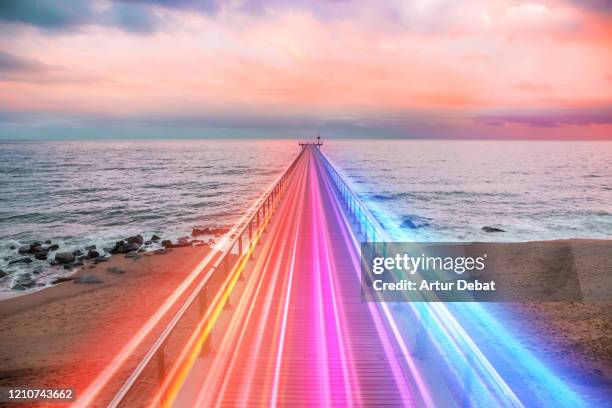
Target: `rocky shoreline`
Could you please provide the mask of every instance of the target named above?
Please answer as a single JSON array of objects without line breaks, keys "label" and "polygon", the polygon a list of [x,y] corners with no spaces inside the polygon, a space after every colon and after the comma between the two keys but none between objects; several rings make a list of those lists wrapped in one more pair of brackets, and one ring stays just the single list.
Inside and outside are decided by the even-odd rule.
[{"label": "rocky shoreline", "polygon": [[[175,240],[165,239],[154,233],[146,240],[142,234],[130,236],[115,242],[112,246],[99,247],[95,245],[89,245],[70,250],[62,249],[58,243],[51,240],[36,241],[23,245],[12,245],[8,248],[14,252],[4,258],[8,265],[0,270],[0,284],[8,285],[13,292],[22,292],[38,287],[43,287],[69,281],[76,283],[101,283],[85,274],[73,278],[74,272],[81,269],[90,269],[99,263],[108,262],[111,256],[122,254],[126,258],[137,259],[144,255],[164,255],[171,249],[206,245],[213,247],[216,243],[215,238],[227,233],[230,228],[222,227],[194,227],[190,236],[182,236]],[[42,279],[43,271],[48,271],[52,279]]]}]

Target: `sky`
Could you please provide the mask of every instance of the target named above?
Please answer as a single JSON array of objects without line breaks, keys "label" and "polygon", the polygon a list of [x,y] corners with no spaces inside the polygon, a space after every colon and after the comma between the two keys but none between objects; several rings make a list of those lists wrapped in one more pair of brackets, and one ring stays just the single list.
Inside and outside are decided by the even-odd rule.
[{"label": "sky", "polygon": [[458,138],[512,139],[612,139],[612,0],[387,0],[176,0],[88,1],[74,0],[1,0],[0,5],[0,139],[192,138],[205,137],[309,137],[320,131],[323,137]]}]

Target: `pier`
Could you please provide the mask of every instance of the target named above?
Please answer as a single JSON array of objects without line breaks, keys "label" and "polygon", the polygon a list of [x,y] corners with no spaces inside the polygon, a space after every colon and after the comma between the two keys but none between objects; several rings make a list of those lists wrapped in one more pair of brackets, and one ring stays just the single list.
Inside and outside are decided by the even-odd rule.
[{"label": "pier", "polygon": [[[121,374],[121,369],[137,345],[125,351],[77,401],[76,406],[87,406],[101,398],[107,398],[109,407],[310,406],[408,406],[412,407],[487,406],[521,407],[525,406],[499,372],[513,367],[512,355],[496,343],[496,368],[473,340],[468,329],[478,332],[489,317],[472,313],[479,320],[470,327],[463,327],[445,304],[365,302],[360,297],[360,243],[392,240],[321,150],[322,142],[312,142],[300,142],[301,151],[218,246],[219,250],[196,269],[184,286],[185,295],[175,297],[183,302],[144,355],[127,374]],[[580,399],[561,385],[554,384],[552,395],[556,406],[579,406]],[[515,382],[521,386],[522,377],[515,376]],[[541,371],[546,379],[550,372]]]}]

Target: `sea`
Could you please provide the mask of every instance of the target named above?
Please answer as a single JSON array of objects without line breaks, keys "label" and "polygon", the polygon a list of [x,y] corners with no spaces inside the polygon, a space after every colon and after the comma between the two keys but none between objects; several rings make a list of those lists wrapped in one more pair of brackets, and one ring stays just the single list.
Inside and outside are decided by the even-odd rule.
[{"label": "sea", "polygon": [[[15,294],[10,289],[20,274],[36,272],[37,289],[70,272],[48,266],[47,261],[36,261],[28,265],[8,265],[19,256],[14,248],[33,242],[50,240],[60,245],[60,252],[92,245],[103,248],[131,235],[158,235],[167,240],[189,235],[194,227],[230,227],[237,221],[300,150],[296,140],[206,140],[142,141],[0,141],[0,268],[6,275],[0,279],[0,296]],[[612,238],[612,142],[503,141],[359,140],[324,140],[323,150],[380,222],[398,239],[421,241],[520,241],[571,238]],[[483,227],[498,228],[499,232],[484,232]]]}]

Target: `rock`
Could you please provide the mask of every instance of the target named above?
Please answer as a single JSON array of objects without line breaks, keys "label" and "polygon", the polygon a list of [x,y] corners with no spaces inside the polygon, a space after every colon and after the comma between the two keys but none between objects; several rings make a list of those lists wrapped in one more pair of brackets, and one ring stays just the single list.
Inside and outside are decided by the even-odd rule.
[{"label": "rock", "polygon": [[30,249],[30,245],[25,245],[27,246],[22,246],[18,248],[18,253],[21,254],[25,254],[29,253]]},{"label": "rock", "polygon": [[76,279],[77,278],[71,277],[59,277],[61,278],[57,278],[52,281],[51,282],[52,285],[69,281],[72,281]]},{"label": "rock", "polygon": [[52,261],[49,261],[49,265],[53,266],[57,266],[58,264],[58,262],[54,260],[50,260]]},{"label": "rock", "polygon": [[13,244],[12,243],[9,247],[10,250],[13,250],[17,249],[16,245]]},{"label": "rock", "polygon": [[201,228],[196,227],[192,229],[192,236],[195,237],[203,235],[213,235],[217,236],[224,235],[228,232],[229,232],[229,228],[222,227],[216,228],[209,228],[211,227]]},{"label": "rock", "polygon": [[161,243],[162,246],[166,248],[171,246],[172,245],[172,241],[170,240],[163,240]]},{"label": "rock", "polygon": [[26,290],[27,288],[19,284],[16,284],[10,289],[15,290]]},{"label": "rock", "polygon": [[487,226],[482,227],[482,229],[485,232],[490,233],[503,232],[507,232],[504,230],[499,228]]},{"label": "rock", "polygon": [[151,238],[150,237],[150,241],[156,242],[161,240],[161,237],[157,236],[159,235],[153,234]]},{"label": "rock", "polygon": [[125,247],[126,252],[134,251],[140,248],[140,245],[136,243],[128,243]]},{"label": "rock", "polygon": [[136,244],[139,246],[143,244],[144,240],[142,236],[141,235],[137,235],[135,236],[134,236],[127,238],[127,243],[130,244]]},{"label": "rock", "polygon": [[144,245],[147,246],[152,245],[154,242],[150,240],[146,241],[145,241]]},{"label": "rock", "polygon": [[136,259],[140,258],[140,255],[135,251],[131,251],[125,255],[125,258],[131,258]]},{"label": "rock", "polygon": [[403,220],[404,221],[400,224],[400,228],[415,229],[417,229],[418,228],[416,224],[409,218],[407,218]]},{"label": "rock", "polygon": [[[126,242],[122,240],[123,241],[117,241],[115,245],[109,252],[114,254],[115,253],[125,253],[139,249],[140,245],[136,242]],[[129,238],[130,239],[134,237]]]},{"label": "rock", "polygon": [[31,246],[30,249],[29,253],[35,254],[38,253],[44,252],[48,252],[48,250],[47,248],[40,245],[36,245],[38,246]]},{"label": "rock", "polygon": [[72,252],[72,254],[76,257],[81,256],[83,254],[82,250],[78,249],[77,249]]},{"label": "rock", "polygon": [[84,247],[84,251],[93,251],[97,249],[96,245],[91,245]]},{"label": "rock", "polygon": [[72,267],[80,267],[84,265],[84,262],[80,260],[77,261],[72,264]]},{"label": "rock", "polygon": [[39,252],[34,255],[35,259],[40,260],[46,260],[48,256],[48,252]]},{"label": "rock", "polygon": [[8,276],[8,273],[2,270],[0,270],[0,278],[4,278],[4,277]]},{"label": "rock", "polygon": [[29,254],[33,254],[44,251],[46,249],[43,249],[42,245],[38,243],[34,243],[36,244],[31,244],[30,248],[28,252]]},{"label": "rock", "polygon": [[84,274],[74,279],[73,282],[76,284],[97,284],[104,283],[104,281],[100,278],[90,273],[84,273]]},{"label": "rock", "polygon": [[59,249],[59,245],[57,244],[53,244],[47,247],[48,251],[54,251],[58,249]]},{"label": "rock", "polygon": [[168,253],[169,252],[168,249],[164,248],[159,248],[161,249],[158,249],[152,252],[155,254],[161,254],[163,255]]},{"label": "rock", "polygon": [[52,243],[52,241],[50,240],[46,240],[45,243],[47,245],[51,245]]},{"label": "rock", "polygon": [[71,252],[61,252],[63,253],[58,253],[55,255],[55,259],[58,263],[62,264],[66,264],[74,262],[75,258],[75,255]]},{"label": "rock", "polygon": [[95,250],[95,248],[93,249],[88,251],[87,256],[90,259],[95,259],[101,256],[99,252]]},{"label": "rock", "polygon": [[21,274],[16,281],[16,284],[22,286],[22,287],[27,289],[28,288],[34,287],[36,283],[34,279],[33,280],[30,274]]},{"label": "rock", "polygon": [[126,272],[121,268],[116,266],[115,266],[105,269],[108,271],[106,272],[108,272],[116,274],[122,274]]},{"label": "rock", "polygon": [[8,265],[21,264],[29,264],[33,261],[31,260],[33,259],[26,257],[18,259],[15,260],[9,261]]}]

